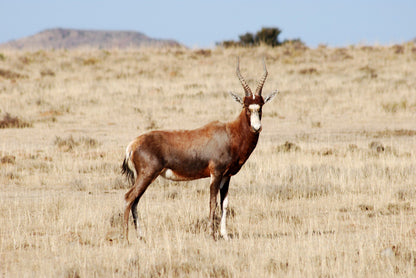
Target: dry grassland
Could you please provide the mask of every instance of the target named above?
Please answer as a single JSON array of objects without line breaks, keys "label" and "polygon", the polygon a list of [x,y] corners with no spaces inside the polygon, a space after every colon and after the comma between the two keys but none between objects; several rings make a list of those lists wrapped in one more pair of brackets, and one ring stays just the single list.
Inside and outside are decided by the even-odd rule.
[{"label": "dry grassland", "polygon": [[[416,45],[407,44],[394,46],[300,49],[287,47],[273,48],[193,50],[172,49],[40,51],[36,52],[4,51],[0,54],[0,212],[0,277],[130,277],[138,274],[142,277],[283,277],[348,277],[415,276],[416,270]],[[264,89],[265,95],[278,88],[281,94],[264,107],[263,129],[257,148],[239,174],[231,179],[228,225],[231,241],[212,240],[207,229],[209,191],[207,179],[180,183],[158,179],[148,189],[138,206],[145,239],[126,245],[121,237],[121,220],[127,183],[119,173],[126,145],[140,133],[157,128],[171,129],[194,128],[213,120],[229,121],[238,115],[240,107],[228,95],[228,90],[244,94],[235,73],[236,55],[241,57],[241,72],[253,87],[262,73],[261,57],[266,56],[269,73]],[[134,240],[134,228],[129,236]]]}]

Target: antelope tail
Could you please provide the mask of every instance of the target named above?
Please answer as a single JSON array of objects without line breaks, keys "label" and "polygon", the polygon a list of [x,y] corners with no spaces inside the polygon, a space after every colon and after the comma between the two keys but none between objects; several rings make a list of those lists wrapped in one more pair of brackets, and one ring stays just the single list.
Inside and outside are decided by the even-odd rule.
[{"label": "antelope tail", "polygon": [[133,185],[137,175],[132,158],[133,151],[130,149],[130,145],[129,145],[126,150],[126,155],[123,161],[121,168],[121,173],[126,176],[126,177],[131,185]]}]

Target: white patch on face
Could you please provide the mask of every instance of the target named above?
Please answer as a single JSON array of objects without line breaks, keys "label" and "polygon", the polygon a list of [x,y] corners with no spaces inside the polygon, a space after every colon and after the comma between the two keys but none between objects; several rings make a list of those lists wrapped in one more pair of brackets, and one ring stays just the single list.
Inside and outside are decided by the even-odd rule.
[{"label": "white patch on face", "polygon": [[260,113],[259,115],[260,105],[256,104],[250,104],[248,108],[250,111],[250,115],[251,113],[250,119],[251,127],[256,131],[260,130],[261,126]]}]

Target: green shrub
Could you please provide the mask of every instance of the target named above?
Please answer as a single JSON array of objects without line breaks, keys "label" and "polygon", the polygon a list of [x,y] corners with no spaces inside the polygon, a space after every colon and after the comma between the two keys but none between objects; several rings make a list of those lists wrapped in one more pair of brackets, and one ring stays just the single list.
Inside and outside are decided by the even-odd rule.
[{"label": "green shrub", "polygon": [[[280,45],[282,45],[278,38],[281,32],[280,28],[274,27],[264,27],[255,34],[248,32],[239,36],[239,41],[227,40],[216,44],[226,48],[233,47],[238,47],[240,46],[249,47],[261,45],[265,45],[273,47]],[[294,40],[289,41],[298,44],[296,45],[303,44],[298,38]]]},{"label": "green shrub", "polygon": [[255,39],[255,44],[263,44],[274,47],[280,45],[280,43],[278,39],[278,37],[281,32],[282,31],[278,28],[270,28],[264,27],[259,31],[257,32],[254,41]]}]

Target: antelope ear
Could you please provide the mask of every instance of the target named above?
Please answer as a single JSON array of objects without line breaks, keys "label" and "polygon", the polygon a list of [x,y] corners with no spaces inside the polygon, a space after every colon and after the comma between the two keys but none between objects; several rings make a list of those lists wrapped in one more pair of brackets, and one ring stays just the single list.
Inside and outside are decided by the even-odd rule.
[{"label": "antelope ear", "polygon": [[275,91],[268,96],[264,99],[264,104],[265,104],[273,99],[279,92],[277,90]]},{"label": "antelope ear", "polygon": [[243,99],[239,96],[231,92],[229,92],[229,93],[235,101],[240,103],[240,104],[244,105],[244,103]]}]

